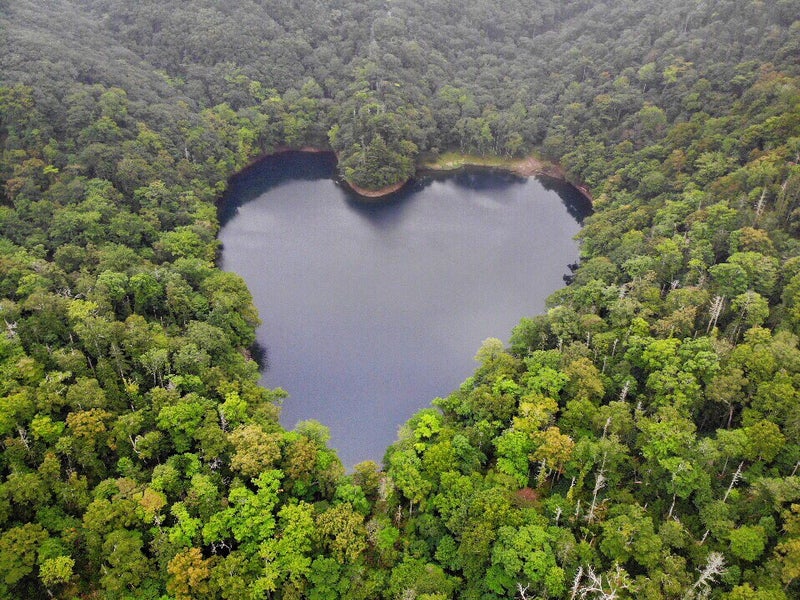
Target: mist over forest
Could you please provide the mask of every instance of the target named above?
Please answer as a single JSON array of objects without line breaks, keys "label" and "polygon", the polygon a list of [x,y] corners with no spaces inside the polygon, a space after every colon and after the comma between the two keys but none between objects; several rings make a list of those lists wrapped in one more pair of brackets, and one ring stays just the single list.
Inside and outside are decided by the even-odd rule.
[{"label": "mist over forest", "polygon": [[[0,0],[0,598],[216,599],[650,599],[789,600],[800,596],[800,6],[796,0],[487,2],[479,0],[269,1]],[[528,158],[590,193],[595,211],[581,230],[581,259],[564,288],[551,295],[543,315],[520,315],[519,325],[476,348],[476,371],[449,395],[435,400],[401,427],[381,463],[367,461],[348,472],[330,447],[325,424],[307,420],[288,432],[278,422],[284,391],[261,388],[252,350],[259,318],[242,277],[218,269],[218,202],[231,176],[259,158],[285,147],[335,151],[341,180],[365,192],[386,190],[414,177],[420,167],[486,161],[503,166]]]}]

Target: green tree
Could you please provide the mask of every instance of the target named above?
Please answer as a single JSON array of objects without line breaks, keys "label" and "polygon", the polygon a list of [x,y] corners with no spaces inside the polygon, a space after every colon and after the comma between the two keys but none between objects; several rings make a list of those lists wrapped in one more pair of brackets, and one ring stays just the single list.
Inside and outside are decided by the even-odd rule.
[{"label": "green tree", "polygon": [[755,561],[763,554],[766,543],[766,533],[763,527],[758,526],[742,526],[730,532],[730,548],[732,553],[737,557],[746,561],[751,562]]},{"label": "green tree", "polygon": [[231,458],[231,467],[249,478],[254,478],[276,464],[281,455],[279,442],[280,434],[268,434],[259,425],[245,425],[236,429],[230,434],[229,438],[234,447],[235,452]]},{"label": "green tree", "polygon": [[0,574],[2,574],[2,592],[8,597],[13,597],[17,585],[33,574],[37,567],[37,551],[40,546],[48,537],[47,533],[39,524],[26,523],[26,524],[6,529],[0,537]]},{"label": "green tree", "polygon": [[363,523],[364,519],[362,515],[358,513],[347,503],[340,503],[317,515],[315,519],[317,535],[323,546],[330,551],[334,559],[341,563],[352,563],[358,560],[367,547],[366,536],[366,530]]},{"label": "green tree", "polygon": [[198,548],[192,547],[174,556],[167,566],[167,570],[171,577],[167,585],[167,589],[178,600],[188,600],[200,597],[208,597],[210,590],[209,580],[211,575],[211,560],[202,558],[202,551]]}]

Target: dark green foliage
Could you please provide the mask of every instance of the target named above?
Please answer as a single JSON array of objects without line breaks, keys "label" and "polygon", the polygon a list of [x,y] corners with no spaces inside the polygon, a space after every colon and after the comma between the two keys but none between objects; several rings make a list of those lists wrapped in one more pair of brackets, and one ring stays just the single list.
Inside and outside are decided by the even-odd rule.
[{"label": "dark green foliage", "polygon": [[[800,171],[798,3],[694,2],[429,2],[124,2],[117,0],[0,1],[3,85],[0,89],[0,447],[0,597],[7,598],[455,598],[791,598],[800,595],[800,349]],[[214,204],[231,174],[278,146],[333,148],[345,179],[367,188],[380,188],[413,177],[416,159],[448,150],[515,157],[537,150],[562,164],[567,178],[589,184],[596,209],[582,230],[582,258],[570,285],[552,296],[547,314],[522,319],[511,335],[510,348],[491,338],[478,350],[476,372],[457,391],[414,416],[387,451],[384,468],[366,462],[346,476],[321,424],[307,421],[288,433],[276,421],[283,390],[263,390],[249,352],[258,318],[243,280],[216,267],[218,221]]]}]

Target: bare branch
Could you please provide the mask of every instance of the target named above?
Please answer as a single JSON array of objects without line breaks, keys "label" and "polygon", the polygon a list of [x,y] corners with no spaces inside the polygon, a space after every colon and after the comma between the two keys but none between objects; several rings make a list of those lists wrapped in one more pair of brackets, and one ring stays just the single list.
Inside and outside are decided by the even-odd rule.
[{"label": "bare branch", "polygon": [[716,581],[716,577],[723,574],[726,570],[724,566],[724,556],[718,552],[712,552],[708,554],[706,566],[700,569],[700,574],[697,580],[683,597],[683,600],[692,600],[705,597],[710,590],[712,584]]}]

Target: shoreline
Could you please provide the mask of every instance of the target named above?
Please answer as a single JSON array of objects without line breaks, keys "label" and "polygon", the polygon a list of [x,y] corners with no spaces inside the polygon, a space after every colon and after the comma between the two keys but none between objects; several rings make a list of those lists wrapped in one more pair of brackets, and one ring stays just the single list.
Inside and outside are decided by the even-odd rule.
[{"label": "shoreline", "polygon": [[[594,199],[589,188],[585,184],[569,181],[563,169],[559,164],[544,160],[534,155],[518,158],[487,157],[449,152],[434,160],[422,160],[416,166],[417,172],[444,173],[472,167],[502,170],[522,177],[541,176],[549,177],[563,181],[571,185],[588,200],[593,203]],[[245,172],[267,158],[290,152],[317,153],[332,153],[338,159],[338,154],[331,149],[308,145],[298,147],[278,146],[270,152],[263,154],[249,162],[234,175]],[[370,199],[377,199],[389,196],[403,188],[411,180],[409,179],[375,190],[361,187],[343,178],[340,180],[359,196]]]},{"label": "shoreline", "polygon": [[404,187],[410,180],[408,179],[377,190],[366,189],[344,179],[342,181],[354,192],[360,196],[367,198],[374,199],[385,197],[390,195]]},{"label": "shoreline", "polygon": [[502,170],[522,177],[541,176],[549,177],[563,181],[571,185],[588,200],[593,203],[594,199],[588,186],[582,183],[575,183],[568,180],[563,169],[559,164],[544,160],[532,155],[520,158],[487,157],[454,153],[446,153],[435,160],[422,161],[418,166],[419,171],[436,173],[449,172],[471,167]]},{"label": "shoreline", "polygon": [[[335,156],[338,164],[339,155],[332,149],[309,145],[297,147],[281,145],[274,148],[272,151],[262,154],[251,160],[243,167],[236,172],[231,177],[241,174],[255,167],[261,162],[272,157],[291,152],[311,153],[312,154],[328,153]],[[343,183],[356,194],[364,198],[373,199],[381,198],[398,191],[410,181],[409,179],[375,190],[364,188],[343,178],[337,180]]]}]

